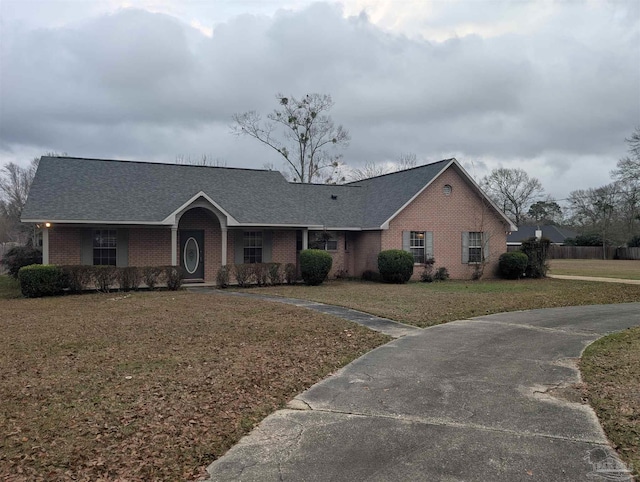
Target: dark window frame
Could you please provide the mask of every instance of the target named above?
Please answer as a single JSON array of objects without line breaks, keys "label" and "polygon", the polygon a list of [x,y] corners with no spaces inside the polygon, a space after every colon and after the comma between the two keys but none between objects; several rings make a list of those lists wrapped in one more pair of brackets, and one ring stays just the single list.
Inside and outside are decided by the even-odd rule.
[{"label": "dark window frame", "polygon": [[117,266],[117,229],[106,229],[100,228],[93,230],[92,242],[93,252],[93,265],[102,265]]}]

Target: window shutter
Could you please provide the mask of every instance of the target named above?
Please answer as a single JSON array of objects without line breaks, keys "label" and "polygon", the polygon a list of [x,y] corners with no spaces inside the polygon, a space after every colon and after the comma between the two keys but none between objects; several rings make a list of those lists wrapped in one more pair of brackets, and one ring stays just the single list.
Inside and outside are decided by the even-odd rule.
[{"label": "window shutter", "polygon": [[433,232],[426,232],[425,235],[425,260],[434,257],[433,244]]},{"label": "window shutter", "polygon": [[83,265],[93,265],[93,228],[86,228],[82,229],[81,236],[81,246],[80,263]]},{"label": "window shutter", "polygon": [[262,263],[268,263],[272,261],[272,230],[264,230],[262,233]]},{"label": "window shutter", "polygon": [[489,242],[490,236],[486,233],[482,232],[483,247],[483,251],[482,253],[484,262],[489,260],[490,253],[489,248]]},{"label": "window shutter", "polygon": [[116,267],[128,267],[128,246],[129,230],[125,228],[125,229],[117,229],[116,252]]},{"label": "window shutter", "polygon": [[469,232],[462,232],[462,263],[464,264],[468,264],[469,262]]},{"label": "window shutter", "polygon": [[410,252],[410,238],[411,232],[409,231],[403,231],[402,234],[402,250]]},{"label": "window shutter", "polygon": [[242,230],[235,230],[234,233],[234,260],[235,264],[244,264],[244,239]]}]

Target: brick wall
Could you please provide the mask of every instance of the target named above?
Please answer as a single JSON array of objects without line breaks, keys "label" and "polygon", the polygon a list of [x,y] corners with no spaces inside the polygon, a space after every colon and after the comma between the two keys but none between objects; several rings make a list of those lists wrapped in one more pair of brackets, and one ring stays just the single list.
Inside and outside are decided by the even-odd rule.
[{"label": "brick wall", "polygon": [[49,263],[57,265],[77,265],[81,263],[81,236],[82,228],[55,226],[49,229]]},{"label": "brick wall", "polygon": [[286,263],[291,263],[296,264],[296,230],[274,230],[272,236],[272,262],[282,263],[282,268],[283,270]]},{"label": "brick wall", "polygon": [[368,270],[377,271],[377,259],[378,255],[381,250],[381,231],[364,231],[353,233],[354,238],[353,259],[353,276],[361,276],[364,271]]},{"label": "brick wall", "polygon": [[129,266],[162,266],[171,264],[171,228],[150,228],[143,227],[139,228],[129,228],[128,254]]},{"label": "brick wall", "polygon": [[[489,246],[490,250],[489,262],[485,268],[485,277],[494,276],[499,255],[506,251],[506,236],[505,231],[509,229],[490,209],[484,208],[480,198],[451,166],[447,171],[442,174],[390,223],[390,228],[381,232],[381,249],[402,249],[402,231],[432,231],[435,267],[446,267],[452,278],[467,279],[473,275],[474,264],[462,264],[462,232],[483,231],[490,236]],[[442,189],[448,184],[453,188],[449,196],[445,195]],[[418,278],[423,268],[416,266],[413,278]]]}]

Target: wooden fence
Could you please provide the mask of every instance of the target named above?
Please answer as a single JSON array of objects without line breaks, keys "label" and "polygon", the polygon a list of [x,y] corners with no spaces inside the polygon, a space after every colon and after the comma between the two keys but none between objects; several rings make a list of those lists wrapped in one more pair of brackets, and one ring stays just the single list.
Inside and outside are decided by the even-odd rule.
[{"label": "wooden fence", "polygon": [[[549,252],[549,259],[610,259],[633,260],[640,260],[640,247],[606,247],[603,257],[603,247],[571,246],[567,246],[551,245]],[[521,248],[518,246],[508,246],[507,251],[517,251]]]}]

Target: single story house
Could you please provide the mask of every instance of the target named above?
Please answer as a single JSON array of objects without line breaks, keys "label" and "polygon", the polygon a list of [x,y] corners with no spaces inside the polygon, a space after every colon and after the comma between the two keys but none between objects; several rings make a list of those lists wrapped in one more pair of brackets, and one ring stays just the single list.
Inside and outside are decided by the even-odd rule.
[{"label": "single story house", "polygon": [[413,253],[416,265],[413,276],[418,277],[425,259],[434,257],[436,266],[447,267],[452,278],[469,278],[478,264],[484,264],[486,275],[494,272],[499,255],[505,251],[507,234],[517,229],[502,211],[490,200],[456,160],[451,159],[343,185],[293,184],[276,171],[62,157],[42,157],[22,215],[22,222],[36,224],[42,231],[43,264],[72,264],[130,266],[181,265],[189,281],[214,282],[218,270],[225,265],[266,262],[297,263],[299,251],[311,247],[327,250],[333,257],[333,271],[359,277],[365,270],[377,270],[377,253],[389,249],[403,249]]},{"label": "single story house", "polygon": [[507,246],[511,249],[518,249],[524,240],[534,237],[543,237],[549,239],[552,245],[564,245],[565,239],[576,237],[577,233],[573,231],[553,225],[522,225],[518,227],[518,231],[510,233],[507,237]]}]

